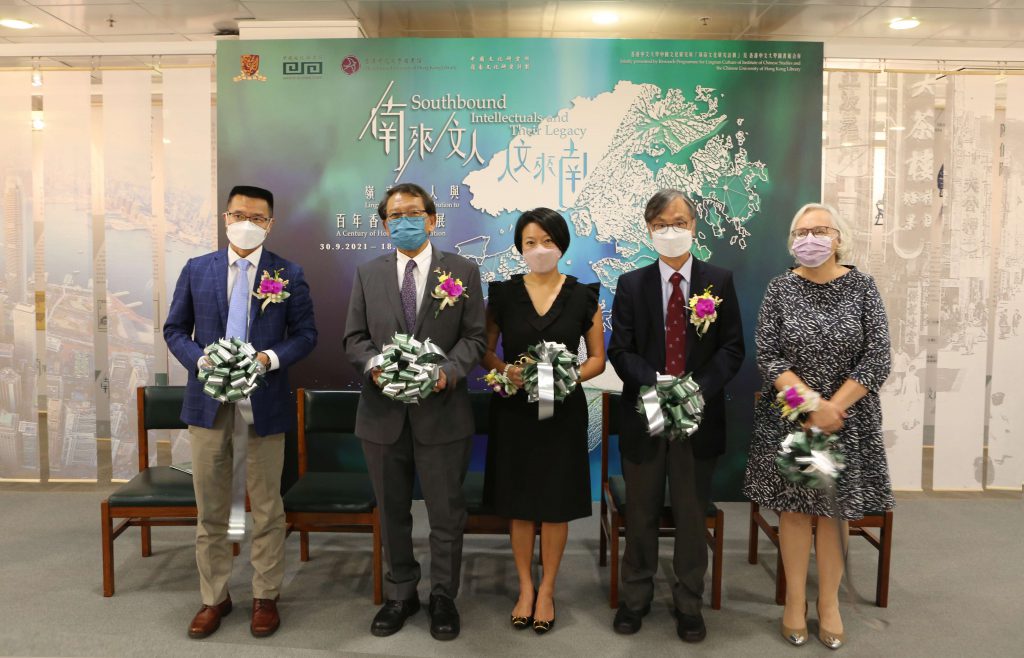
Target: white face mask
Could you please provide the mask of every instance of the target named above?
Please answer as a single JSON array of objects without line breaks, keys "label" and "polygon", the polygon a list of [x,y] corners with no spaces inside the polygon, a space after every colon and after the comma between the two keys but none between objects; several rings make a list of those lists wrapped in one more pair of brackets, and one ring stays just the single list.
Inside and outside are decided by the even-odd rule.
[{"label": "white face mask", "polygon": [[558,262],[562,255],[561,251],[555,248],[550,248],[538,246],[524,252],[523,257],[531,271],[535,273],[543,274],[554,270]]},{"label": "white face mask", "polygon": [[675,229],[669,229],[663,234],[652,232],[652,240],[654,248],[658,254],[670,258],[677,258],[689,252],[692,246],[693,240],[693,235],[691,231],[686,229],[677,230]]},{"label": "white face mask", "polygon": [[238,221],[226,227],[227,238],[231,244],[242,250],[249,250],[257,248],[263,243],[267,236],[267,230],[260,227],[249,221]]}]

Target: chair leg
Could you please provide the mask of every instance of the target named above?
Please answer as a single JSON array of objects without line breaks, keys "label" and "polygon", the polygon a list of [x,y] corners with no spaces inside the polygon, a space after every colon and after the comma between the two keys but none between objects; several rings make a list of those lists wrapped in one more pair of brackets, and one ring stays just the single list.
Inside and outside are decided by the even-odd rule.
[{"label": "chair leg", "polygon": [[381,528],[379,508],[375,508],[373,519],[373,550],[374,594],[374,604],[379,605],[383,602],[382,571],[382,549]]},{"label": "chair leg", "polygon": [[887,607],[889,586],[891,550],[893,522],[893,511],[886,511],[882,527],[880,531],[880,539],[878,571],[876,590],[876,606],[881,607]]},{"label": "chair leg", "polygon": [[779,605],[784,605],[786,593],[786,580],[784,567],[780,547],[777,551],[777,567],[776,590],[775,602]]},{"label": "chair leg", "polygon": [[711,608],[718,611],[721,607],[723,557],[724,549],[724,511],[718,510],[715,517],[714,534],[714,543],[712,573],[712,599]]},{"label": "chair leg", "polygon": [[141,549],[142,557],[148,557],[152,555],[151,527],[146,520],[142,520],[142,525],[140,526],[141,536]]},{"label": "chair leg", "polygon": [[309,533],[304,530],[300,530],[300,561],[305,562],[309,561]]},{"label": "chair leg", "polygon": [[757,564],[758,560],[758,526],[756,519],[759,512],[759,505],[751,501],[750,508],[750,512],[748,538],[748,564]]},{"label": "chair leg", "polygon": [[607,504],[602,493],[600,509],[599,528],[599,566],[607,566],[607,533],[605,525],[607,514]]},{"label": "chair leg", "polygon": [[619,604],[619,595],[618,591],[619,581],[619,562],[620,558],[619,549],[619,534],[620,520],[619,515],[613,512],[611,516],[611,527],[609,528],[610,540],[610,585],[609,604],[612,609],[618,608]]},{"label": "chair leg", "polygon": [[101,521],[102,565],[103,595],[108,598],[113,595],[115,590],[114,581],[113,552],[113,522],[110,514],[109,503],[106,499],[101,502]]}]

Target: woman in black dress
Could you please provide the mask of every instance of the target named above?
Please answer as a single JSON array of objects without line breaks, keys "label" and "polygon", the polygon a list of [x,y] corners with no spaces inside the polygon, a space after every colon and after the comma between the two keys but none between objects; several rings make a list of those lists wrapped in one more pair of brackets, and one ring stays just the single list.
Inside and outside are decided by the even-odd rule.
[{"label": "woman in black dress", "polygon": [[[845,641],[838,605],[838,591],[843,572],[843,545],[848,531],[846,521],[894,507],[883,439],[879,390],[890,372],[890,340],[884,306],[873,278],[851,266],[840,265],[848,235],[833,208],[819,204],[808,204],[799,210],[791,225],[790,248],[800,265],[770,281],[760,310],[756,332],[757,362],[763,381],[763,390],[755,411],[754,436],[750,446],[744,493],[751,500],[780,513],[780,547],[788,585],[781,634],[796,646],[807,642],[806,611],[806,582],[812,538],[812,517],[818,517],[815,548],[819,577],[817,607],[820,641],[835,650]],[[838,511],[822,491],[792,483],[781,476],[775,462],[782,438],[799,428],[798,422],[785,420],[775,402],[777,392],[792,386],[803,387],[820,395],[820,405],[802,421],[805,428],[815,427],[838,436],[837,447],[846,461],[837,486]]]},{"label": "woman in black dress", "polygon": [[[587,405],[582,387],[578,386],[564,401],[555,403],[554,416],[538,421],[538,403],[529,403],[523,390],[508,398],[492,395],[487,463],[487,495],[497,514],[509,517],[511,542],[520,584],[519,598],[512,612],[512,626],[519,630],[531,625],[540,634],[552,628],[555,617],[554,591],[556,576],[567,539],[568,521],[591,515]],[[490,284],[487,317],[488,347],[482,362],[484,368],[506,374],[517,386],[522,387],[522,369],[513,362],[539,341],[559,342],[575,353],[581,338],[585,337],[588,358],[580,366],[580,382],[599,375],[606,368],[602,317],[598,305],[599,284],[580,284],[575,277],[559,273],[557,262],[569,247],[569,229],[563,217],[552,209],[538,208],[522,214],[515,227],[515,245],[530,268],[530,273]],[[541,551],[544,575],[535,591],[531,569],[537,521],[541,523]],[[504,361],[496,352],[500,334]]]}]

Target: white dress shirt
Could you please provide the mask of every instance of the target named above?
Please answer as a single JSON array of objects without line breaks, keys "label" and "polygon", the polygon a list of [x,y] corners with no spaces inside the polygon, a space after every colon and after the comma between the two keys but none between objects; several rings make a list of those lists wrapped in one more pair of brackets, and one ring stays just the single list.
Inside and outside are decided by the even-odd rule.
[{"label": "white dress shirt", "polygon": [[432,246],[428,240],[426,247],[416,257],[411,259],[400,251],[396,250],[397,256],[397,271],[399,292],[401,290],[405,275],[406,264],[411,260],[415,261],[416,267],[413,272],[416,289],[416,312],[418,313],[422,304],[424,293],[430,274],[430,267],[432,256]]},{"label": "white dress shirt", "polygon": [[[239,269],[236,263],[242,258],[229,246],[227,250],[228,260],[226,292],[229,304],[234,283],[238,276]],[[261,246],[244,258],[251,264],[246,273],[248,278],[247,287],[251,291],[254,287],[257,276],[263,274],[258,271],[259,262],[264,248]],[[269,357],[268,371],[274,370],[279,367],[279,359],[274,351],[269,349],[261,351]],[[251,307],[254,297],[250,294],[248,298],[247,313],[251,312]],[[204,362],[205,354],[199,361],[200,365]]]},{"label": "white dress shirt", "polygon": [[[663,314],[663,322],[667,317],[669,301],[673,288],[670,278],[678,270],[673,270],[665,261],[659,258],[659,269],[662,282]],[[688,299],[690,295],[690,286],[693,258],[692,254],[678,271],[684,279],[679,283],[683,294],[684,305],[688,307]]]}]

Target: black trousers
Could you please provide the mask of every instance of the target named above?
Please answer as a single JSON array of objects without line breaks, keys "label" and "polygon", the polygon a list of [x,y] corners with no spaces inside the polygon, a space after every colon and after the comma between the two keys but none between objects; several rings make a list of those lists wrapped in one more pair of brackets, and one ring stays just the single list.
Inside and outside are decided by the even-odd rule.
[{"label": "black trousers", "polygon": [[652,602],[654,592],[653,577],[657,571],[660,516],[666,500],[666,477],[668,482],[668,497],[676,527],[674,542],[673,565],[676,580],[672,589],[675,608],[682,613],[696,615],[701,610],[708,556],[705,534],[706,510],[710,502],[711,484],[716,458],[698,459],[694,457],[691,442],[684,440],[661,440],[659,449],[651,460],[639,464],[622,457],[622,469],[626,487],[626,543],[622,568],[622,601],[629,609],[639,611]]},{"label": "black trousers", "polygon": [[454,598],[459,591],[464,529],[467,517],[466,505],[462,487],[468,466],[472,444],[471,437],[443,444],[427,445],[415,439],[407,420],[397,443],[387,445],[361,441],[381,517],[383,550],[386,572],[384,578],[384,594],[387,599],[405,600],[417,595],[417,588],[421,574],[420,567],[413,554],[411,505],[413,496],[414,478],[418,474],[429,520],[431,593],[442,593]]}]

